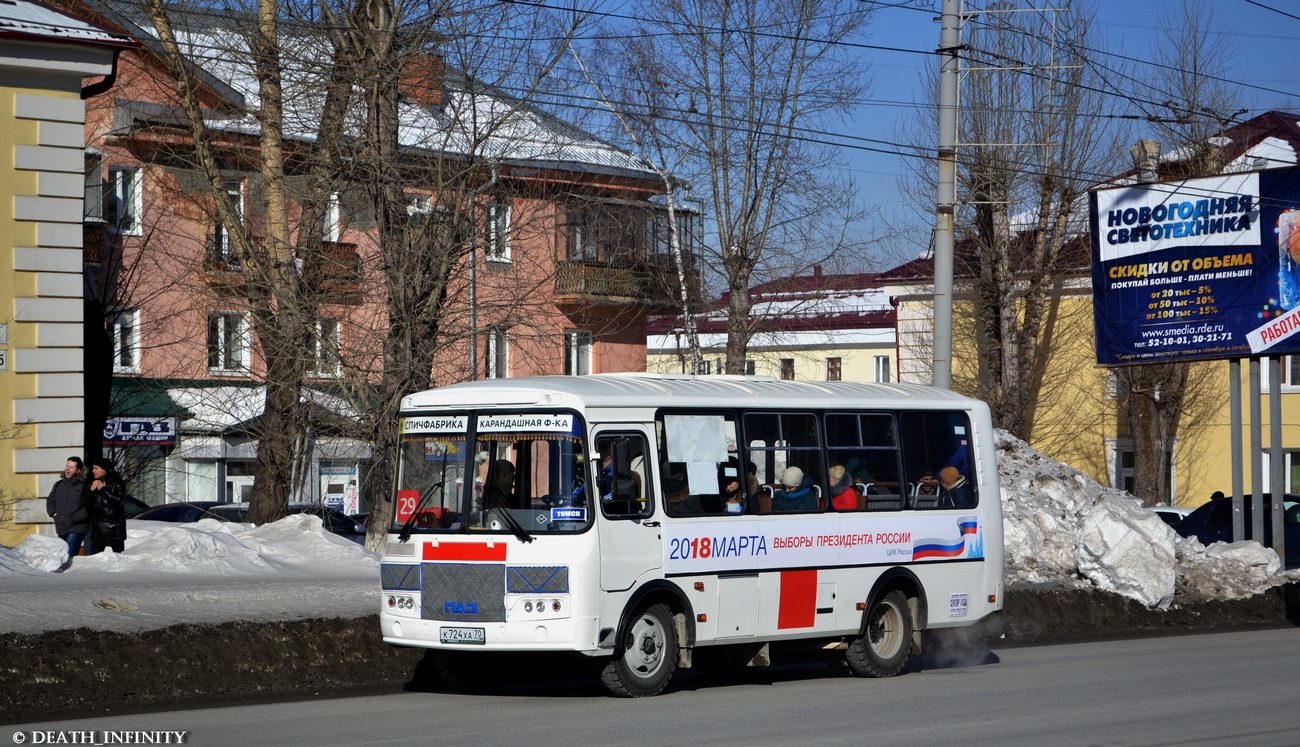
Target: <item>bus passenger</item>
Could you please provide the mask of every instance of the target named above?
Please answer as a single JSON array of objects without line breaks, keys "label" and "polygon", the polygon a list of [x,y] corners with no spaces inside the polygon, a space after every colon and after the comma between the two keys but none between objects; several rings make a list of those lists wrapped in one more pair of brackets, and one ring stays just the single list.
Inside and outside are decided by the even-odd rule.
[{"label": "bus passenger", "polygon": [[698,496],[690,495],[686,479],[680,475],[664,473],[663,481],[663,490],[669,515],[680,516],[698,515],[703,513]]},{"label": "bus passenger", "polygon": [[810,512],[818,510],[817,500],[813,488],[813,481],[810,476],[806,477],[801,469],[795,466],[790,466],[784,470],[781,481],[782,489],[775,491],[773,498],[772,511],[795,511]]},{"label": "bus passenger", "polygon": [[974,497],[968,482],[955,466],[944,467],[940,472],[939,478],[947,503],[956,508],[969,508],[975,505]]},{"label": "bus passenger", "polygon": [[854,510],[859,508],[859,495],[853,483],[853,477],[847,471],[843,465],[837,463],[831,465],[828,473],[832,483],[830,493],[832,497],[831,504],[836,510]]}]

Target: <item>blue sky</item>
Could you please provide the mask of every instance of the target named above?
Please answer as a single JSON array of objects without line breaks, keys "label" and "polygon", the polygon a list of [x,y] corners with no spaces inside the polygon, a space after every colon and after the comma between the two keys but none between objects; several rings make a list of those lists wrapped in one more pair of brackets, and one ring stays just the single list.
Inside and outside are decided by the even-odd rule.
[{"label": "blue sky", "polygon": [[[893,225],[907,225],[907,238],[886,241],[869,251],[866,261],[848,262],[842,270],[880,269],[911,258],[923,249],[934,217],[904,205],[899,197],[899,179],[909,168],[898,142],[915,117],[912,103],[925,98],[934,76],[927,66],[934,61],[940,31],[937,20],[942,0],[856,0],[876,7],[876,18],[859,54],[872,73],[872,88],[850,119],[830,128],[826,139],[842,155],[830,162],[858,185],[864,203],[878,208]],[[1300,111],[1300,60],[1293,61],[1300,33],[1300,3],[1295,0],[1202,0],[1202,7],[1212,10],[1212,18],[1202,23],[1236,49],[1228,69],[1243,82],[1240,93],[1249,117],[1271,109]],[[1109,48],[1135,66],[1136,75],[1153,70],[1154,43],[1164,27],[1182,17],[1183,0],[1094,0],[1098,27]],[[636,0],[596,0],[602,12],[635,15]],[[1020,7],[1068,7],[1072,0],[1016,0]],[[881,230],[879,223],[863,226],[862,235],[871,235]],[[967,1],[967,6],[986,6],[986,0]],[[1135,137],[1151,134],[1138,130]]]},{"label": "blue sky", "polygon": [[[1300,111],[1300,63],[1294,62],[1300,29],[1300,3],[1289,0],[1269,0],[1257,3],[1246,0],[1208,0],[1203,4],[1214,12],[1209,26],[1215,34],[1225,37],[1236,53],[1229,67],[1242,83],[1241,93],[1248,118],[1271,109]],[[926,64],[932,55],[865,49],[862,54],[874,71],[873,92],[858,110],[857,120],[844,124],[844,133],[893,142],[912,116],[905,104],[923,98],[932,80]],[[1097,0],[1097,21],[1102,34],[1117,53],[1135,59],[1138,71],[1152,69],[1153,45],[1162,24],[1181,17],[1182,0]],[[875,31],[867,43],[930,52],[939,44],[937,16],[941,1],[905,3],[911,7],[885,7],[899,3],[880,2]],[[904,171],[903,157],[844,148],[849,173],[860,186],[867,201],[897,214],[897,180]],[[892,256],[914,251],[911,242],[894,242]],[[904,210],[902,216],[914,215],[919,228],[932,225],[932,218]],[[1047,3],[1039,1],[1033,5],[1068,6],[1068,0]]]}]

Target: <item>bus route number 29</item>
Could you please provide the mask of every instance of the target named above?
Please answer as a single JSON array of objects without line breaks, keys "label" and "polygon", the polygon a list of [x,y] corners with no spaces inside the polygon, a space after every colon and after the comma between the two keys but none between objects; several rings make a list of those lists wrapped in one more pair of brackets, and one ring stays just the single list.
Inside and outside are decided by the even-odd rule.
[{"label": "bus route number 29", "polygon": [[695,558],[708,558],[712,556],[712,539],[708,537],[698,537],[694,538],[669,538],[669,560],[685,560]]}]

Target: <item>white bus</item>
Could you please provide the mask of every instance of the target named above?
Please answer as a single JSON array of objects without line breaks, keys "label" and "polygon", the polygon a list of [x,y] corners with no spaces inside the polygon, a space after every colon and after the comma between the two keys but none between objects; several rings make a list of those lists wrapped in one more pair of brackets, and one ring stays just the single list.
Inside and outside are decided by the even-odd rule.
[{"label": "white bus", "polygon": [[991,421],[985,404],[944,390],[901,384],[794,382],[757,377],[614,374],[486,380],[410,394],[402,403],[394,521],[382,561],[381,633],[389,644],[439,649],[435,664],[450,686],[472,691],[489,689],[511,652],[568,652],[603,659],[602,680],[613,694],[634,697],[658,694],[675,671],[713,655],[744,666],[767,664],[770,645],[794,642],[827,648],[834,661],[858,676],[893,676],[919,648],[920,631],[971,624],[1001,608],[1003,599],[1002,523]]}]

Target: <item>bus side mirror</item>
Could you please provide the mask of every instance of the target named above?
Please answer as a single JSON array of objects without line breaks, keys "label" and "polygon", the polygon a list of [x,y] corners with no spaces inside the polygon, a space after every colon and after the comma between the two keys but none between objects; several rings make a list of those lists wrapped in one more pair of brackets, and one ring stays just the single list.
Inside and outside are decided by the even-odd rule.
[{"label": "bus side mirror", "polygon": [[613,440],[612,469],[614,477],[619,480],[632,478],[631,460],[631,441],[627,438],[621,437]]},{"label": "bus side mirror", "polygon": [[612,479],[608,489],[605,514],[613,518],[633,518],[643,515],[648,505],[642,498],[640,485],[634,474],[632,467],[633,460],[631,439],[620,437],[610,443],[611,454],[610,470]]}]

